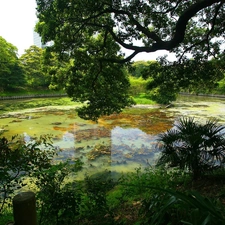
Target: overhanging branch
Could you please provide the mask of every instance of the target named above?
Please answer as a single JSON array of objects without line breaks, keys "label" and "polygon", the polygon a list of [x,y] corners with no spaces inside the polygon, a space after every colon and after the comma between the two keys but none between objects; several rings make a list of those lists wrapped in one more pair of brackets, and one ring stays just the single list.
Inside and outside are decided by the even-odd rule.
[{"label": "overhanging branch", "polygon": [[[192,18],[201,10],[210,6],[217,3],[220,3],[218,7],[216,12],[218,13],[219,8],[222,7],[222,6],[225,2],[224,0],[202,0],[192,5],[187,9],[182,14],[179,18],[176,25],[174,34],[170,41],[164,41],[161,39],[159,37],[155,32],[147,32],[147,30],[142,27],[129,13],[126,13],[132,21],[133,21],[139,30],[143,32],[146,36],[154,41],[156,41],[150,46],[135,46],[131,44],[128,44],[121,40],[113,31],[108,28],[110,27],[106,27],[116,42],[126,49],[132,50],[135,51],[126,58],[122,60],[121,59],[121,63],[127,62],[129,61],[140,52],[148,52],[146,53],[154,52],[160,50],[167,50],[169,51],[173,49],[183,42],[188,22]],[[198,43],[192,45],[192,47],[197,45],[198,44],[203,42],[203,40]],[[212,28],[208,34],[208,39],[213,28]],[[125,13],[124,11],[121,11],[121,13]],[[214,20],[215,19],[216,13],[213,19]],[[119,10],[115,12],[119,13]],[[114,60],[117,61],[119,60]]]}]

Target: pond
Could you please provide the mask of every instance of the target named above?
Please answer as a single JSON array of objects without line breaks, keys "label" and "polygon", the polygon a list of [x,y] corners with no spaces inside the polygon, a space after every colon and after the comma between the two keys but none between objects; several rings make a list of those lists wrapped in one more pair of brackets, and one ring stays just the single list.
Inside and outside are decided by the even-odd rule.
[{"label": "pond", "polygon": [[0,116],[0,129],[5,132],[2,134],[7,137],[18,134],[23,136],[26,141],[38,136],[48,134],[52,134],[54,145],[61,150],[56,160],[74,159],[79,158],[85,163],[82,172],[78,175],[82,177],[86,173],[91,174],[108,170],[118,173],[124,173],[132,171],[136,168],[149,166],[154,164],[159,154],[156,147],[158,134],[172,128],[174,122],[178,117],[185,116],[193,116],[201,122],[209,118],[217,118],[220,124],[225,122],[225,99],[219,99],[198,97],[182,96],[174,103],[172,107],[162,108],[155,106],[144,106],[138,105],[130,109],[126,109],[123,113],[103,117],[99,119],[98,123],[83,120],[79,118],[71,106],[44,107],[33,109],[7,113]]}]

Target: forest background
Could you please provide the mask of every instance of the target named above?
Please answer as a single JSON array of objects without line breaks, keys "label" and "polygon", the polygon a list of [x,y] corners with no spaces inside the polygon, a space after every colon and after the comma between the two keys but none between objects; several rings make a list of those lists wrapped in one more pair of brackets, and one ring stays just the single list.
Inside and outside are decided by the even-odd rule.
[{"label": "forest background", "polygon": [[[138,103],[140,99],[146,98],[155,102],[163,104],[167,104],[175,99],[180,92],[184,92],[192,94],[212,94],[223,95],[225,92],[225,80],[223,66],[223,60],[218,60],[214,59],[208,61],[200,68],[195,65],[195,60],[190,60],[190,66],[185,65],[185,71],[178,75],[181,71],[182,64],[176,65],[176,69],[170,65],[164,65],[162,58],[157,61],[134,61],[124,65],[124,72],[130,81],[129,94],[135,98]],[[0,72],[0,96],[26,95],[41,94],[66,94],[64,86],[67,81],[64,75],[70,62],[60,62],[57,57],[53,54],[49,57],[45,50],[34,45],[27,49],[23,55],[18,57],[17,48],[7,41],[2,37],[0,37],[0,63],[1,67]]]}]

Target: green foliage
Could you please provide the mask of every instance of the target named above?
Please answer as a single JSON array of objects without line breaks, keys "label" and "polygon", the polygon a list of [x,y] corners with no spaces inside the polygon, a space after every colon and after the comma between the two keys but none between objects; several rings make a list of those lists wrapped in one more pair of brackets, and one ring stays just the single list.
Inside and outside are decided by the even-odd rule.
[{"label": "green foliage", "polygon": [[194,225],[203,224],[223,224],[225,220],[224,207],[218,200],[205,197],[194,191],[190,191],[182,192],[178,190],[182,185],[185,190],[187,184],[191,183],[191,178],[189,174],[179,170],[171,170],[159,168],[149,168],[143,171],[139,168],[136,173],[132,173],[127,176],[122,177],[116,190],[118,201],[123,205],[116,205],[121,211],[124,206],[124,202],[131,202],[130,204],[140,201],[140,205],[138,217],[134,224],[144,224],[161,225],[168,224],[172,225],[185,224],[190,224]]},{"label": "green foliage", "polygon": [[171,129],[164,133],[159,136],[159,148],[161,151],[161,155],[157,165],[167,165],[171,167],[176,166],[183,170],[189,170],[193,174],[193,178],[197,178],[206,172],[211,171],[224,166],[225,146],[224,130],[224,126],[218,125],[215,120],[210,120],[203,124],[198,123],[194,121],[194,118],[181,118],[174,124],[174,128]]},{"label": "green foliage", "polygon": [[12,140],[7,140],[4,136],[0,140],[0,192],[1,196],[0,201],[0,216],[4,215],[4,220],[10,217],[12,197],[18,190],[26,186],[34,188],[38,205],[39,224],[71,224],[71,221],[74,221],[79,213],[79,205],[81,201],[81,194],[79,191],[79,186],[74,182],[69,182],[68,179],[75,176],[77,171],[81,170],[82,164],[80,160],[74,161],[69,161],[62,163],[53,163],[53,159],[57,152],[51,144],[50,136],[43,136],[28,143],[26,143],[22,138],[16,137],[12,137]]},{"label": "green foliage", "polygon": [[112,224],[113,219],[113,215],[111,209],[112,208],[108,203],[107,195],[108,196],[108,192],[114,188],[117,183],[111,176],[111,172],[110,171],[106,171],[101,174],[97,174],[92,176],[93,177],[87,176],[85,178],[83,184],[83,190],[84,194],[83,196],[83,200],[80,206],[80,214],[81,218],[85,219],[89,219],[90,221],[95,218],[95,219],[99,220],[98,224]]},{"label": "green foliage", "polygon": [[[224,2],[220,0],[209,1],[205,0],[199,2],[194,0],[188,1],[159,1],[155,0],[151,1],[97,1],[91,2],[87,0],[80,0],[68,3],[66,0],[59,2],[55,0],[49,1],[41,0],[37,0],[37,5],[38,17],[40,21],[37,26],[37,30],[41,35],[44,42],[54,40],[55,48],[58,52],[69,52],[86,44],[90,46],[89,53],[95,53],[97,57],[105,51],[109,49],[106,43],[109,39],[113,39],[123,47],[131,51],[130,56],[127,57],[127,61],[132,59],[135,55],[141,52],[154,52],[158,50],[162,50],[175,51],[179,57],[184,53],[190,52],[196,56],[214,56],[220,51],[221,39],[223,40],[224,29],[220,26],[223,21],[224,17],[223,11],[224,7]],[[105,42],[100,44],[98,49],[94,48],[88,37],[92,37],[101,33],[104,38]],[[213,37],[220,37],[218,40]]]},{"label": "green foliage", "polygon": [[183,59],[183,61],[175,62],[169,62],[164,58],[160,58],[160,63],[150,64],[143,72],[143,76],[146,80],[149,76],[150,79],[147,85],[147,90],[150,90],[150,94],[151,98],[159,103],[163,104],[167,104],[172,101],[176,100],[177,95],[182,91],[192,92],[197,93],[204,93],[211,92],[217,87],[218,83],[224,76],[224,69],[225,69],[222,56],[221,58],[217,60],[213,59],[209,61],[204,59],[197,59],[193,60],[187,59]]},{"label": "green foliage", "polygon": [[[151,105],[155,105],[156,103],[155,101],[151,100],[150,95],[148,94],[142,93],[134,97],[133,98],[136,104],[142,104]],[[125,111],[124,109],[123,113]]]},{"label": "green foliage", "polygon": [[212,91],[213,93],[211,94],[217,94],[224,95],[225,93],[225,79],[223,79],[225,78],[221,79],[218,83],[217,87],[213,90]]},{"label": "green foliage", "polygon": [[120,179],[120,184],[123,191],[123,198],[127,200],[129,199],[132,200],[142,199],[146,199],[154,193],[156,193],[155,192],[154,188],[153,190],[149,189],[149,186],[151,186],[168,189],[169,188],[173,188],[177,186],[179,184],[183,184],[189,181],[191,177],[187,174],[179,170],[168,170],[161,168],[160,169],[152,167],[150,167],[143,170],[140,169],[142,168],[137,168],[135,172],[127,174]]},{"label": "green foliage", "polygon": [[53,165],[47,169],[42,171],[38,171],[34,175],[35,183],[38,188],[37,196],[36,196],[38,203],[39,224],[57,225],[62,224],[71,224],[76,218],[79,214],[79,207],[81,200],[81,193],[79,187],[76,182],[69,182],[67,181],[69,177],[75,176],[77,171],[81,169],[82,163],[78,160],[74,162],[69,162],[60,163]]},{"label": "green foliage", "polygon": [[129,72],[132,76],[138,78],[143,77],[145,76],[143,76],[146,69],[147,68],[152,67],[153,71],[154,70],[156,69],[153,69],[153,67],[158,65],[157,61],[136,61],[132,63],[131,66],[128,67],[128,70]]},{"label": "green foliage", "polygon": [[46,75],[44,66],[43,59],[44,50],[38,47],[33,45],[28,49],[26,49],[24,54],[20,57],[20,61],[26,78],[27,85],[30,87],[35,88],[44,87],[48,87],[50,83],[50,78]]},{"label": "green foliage", "polygon": [[215,61],[215,65],[217,65],[217,70],[219,70],[222,74],[221,73],[221,78],[215,86],[215,88],[210,90],[209,93],[218,94],[225,94],[225,76],[224,78],[225,72],[225,68],[224,64],[225,60],[224,59],[225,55],[223,53],[220,57],[222,58],[218,61]]},{"label": "green foliage", "polygon": [[24,184],[23,178],[26,176],[32,176],[32,174],[38,171],[41,171],[51,166],[51,161],[54,155],[54,149],[50,142],[48,136],[44,136],[29,143],[25,143],[25,141],[20,137],[12,137],[11,141],[3,137],[0,138],[0,192],[1,196],[0,201],[0,214],[3,209],[6,203],[11,205],[11,198],[13,193],[17,190],[21,188],[26,185],[26,181]]},{"label": "green foliage", "polygon": [[[189,174],[179,170],[170,170],[150,167],[143,170],[139,167],[135,172],[123,176],[118,180],[115,179],[112,172],[108,171],[90,176],[86,176],[83,181],[76,181],[76,173],[81,169],[82,165],[81,160],[63,162],[59,162],[51,160],[54,155],[51,149],[51,144],[48,144],[48,139],[41,138],[37,143],[32,151],[28,150],[26,159],[34,160],[25,165],[26,160],[22,160],[24,156],[16,154],[16,158],[9,155],[14,156],[14,151],[18,151],[19,146],[24,146],[23,143],[14,141],[0,146],[11,150],[7,158],[7,164],[11,165],[15,162],[15,168],[21,168],[19,161],[22,162],[23,168],[29,167],[31,170],[30,164],[36,164],[41,166],[34,167],[30,173],[20,174],[24,176],[30,175],[31,179],[36,185],[36,193],[38,216],[39,224],[55,225],[59,225],[63,224],[68,225],[74,224],[91,225],[116,225],[143,224],[162,225],[167,224],[176,225],[181,224],[204,225],[224,224],[224,207],[218,202],[202,196],[196,192],[190,191],[185,193],[175,190],[183,185],[185,187],[191,180]],[[7,209],[2,212],[1,222],[7,223],[12,217],[12,213]],[[47,149],[42,155],[45,145],[50,152]],[[23,185],[28,181],[23,180]],[[18,156],[22,157],[18,161]],[[47,157],[46,163],[43,163]]]},{"label": "green foliage", "polygon": [[10,43],[8,43],[5,39],[0,36],[0,91],[11,90],[16,88],[17,86],[25,84],[24,77],[17,55],[17,48]]},{"label": "green foliage", "polygon": [[[114,63],[113,65],[107,61],[101,59],[95,56],[95,49],[98,48],[98,45],[104,42],[104,38],[100,35],[94,38],[92,37],[87,37],[89,45],[91,43],[94,52],[89,52],[90,50],[88,45],[84,45],[83,48],[74,49],[71,53],[75,58],[74,60],[70,60],[63,75],[64,77],[63,81],[64,87],[69,97],[78,102],[85,103],[85,105],[77,110],[80,117],[86,119],[90,119],[95,121],[102,115],[108,115],[115,112],[117,113],[121,112],[124,107],[130,106],[134,103],[128,92],[130,87],[129,80],[123,65]],[[110,49],[105,53],[108,57],[118,51],[118,46],[109,39],[107,43]]]},{"label": "green foliage", "polygon": [[166,88],[169,86],[165,85],[160,85],[160,87],[154,88],[149,92],[149,97],[154,101],[160,104],[164,104],[165,105],[171,103],[171,102],[176,100],[178,94],[177,91],[174,90],[170,88]]},{"label": "green foliage", "polygon": [[147,81],[140,77],[138,78],[131,76],[129,78],[130,85],[129,92],[132,96],[136,96],[142,93],[145,93],[146,91],[146,89]]},{"label": "green foliage", "polygon": [[13,217],[11,208],[9,206],[8,208],[6,207],[5,206],[0,215],[0,222],[1,220],[0,224],[3,225],[7,224],[10,222],[8,221],[13,221]]},{"label": "green foliage", "polygon": [[64,91],[65,85],[67,82],[66,78],[66,74],[70,66],[71,66],[72,60],[71,60],[67,57],[69,56],[61,58],[58,54],[51,52],[51,48],[45,48],[44,52],[43,50],[42,60],[41,63],[42,61],[43,72],[45,73],[45,77],[48,79],[49,85],[49,89],[51,90],[60,91],[58,90]]},{"label": "green foliage", "polygon": [[[73,98],[74,101],[83,102],[87,102],[87,104],[78,110],[78,114],[81,118],[86,119],[96,120],[102,115],[109,115],[113,113],[120,113],[125,106],[131,106],[134,102],[128,93],[129,89],[129,83],[128,79],[124,74],[123,69],[120,65],[114,64],[115,66],[103,64],[104,70],[99,75],[97,73],[93,81],[93,71],[88,71],[85,76],[81,76],[77,81],[75,77],[73,77],[71,82],[68,84],[67,91],[68,95]],[[89,64],[88,69],[92,69]]]},{"label": "green foliage", "polygon": [[159,192],[150,198],[144,200],[142,206],[141,213],[145,215],[142,220],[140,224],[147,225],[153,225],[176,224],[199,225],[211,225],[224,224],[225,222],[224,213],[220,214],[224,209],[222,205],[218,201],[207,198],[202,196],[197,192],[189,191],[187,193],[183,193],[174,190],[151,187],[149,187]]}]

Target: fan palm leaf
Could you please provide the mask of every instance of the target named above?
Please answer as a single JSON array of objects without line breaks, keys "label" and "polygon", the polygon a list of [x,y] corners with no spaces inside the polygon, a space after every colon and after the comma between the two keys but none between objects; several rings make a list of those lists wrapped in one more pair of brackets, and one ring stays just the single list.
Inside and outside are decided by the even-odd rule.
[{"label": "fan palm leaf", "polygon": [[161,151],[161,156],[158,161],[156,165],[167,165],[171,167],[174,166],[178,167],[181,169],[186,169],[192,172],[194,177],[196,178],[205,172],[205,171],[213,169],[224,166],[225,158],[225,127],[221,125],[218,125],[216,120],[209,120],[204,124],[202,124],[195,122],[194,118],[181,118],[175,123],[173,128],[159,135],[158,140],[160,144],[159,150]]}]

